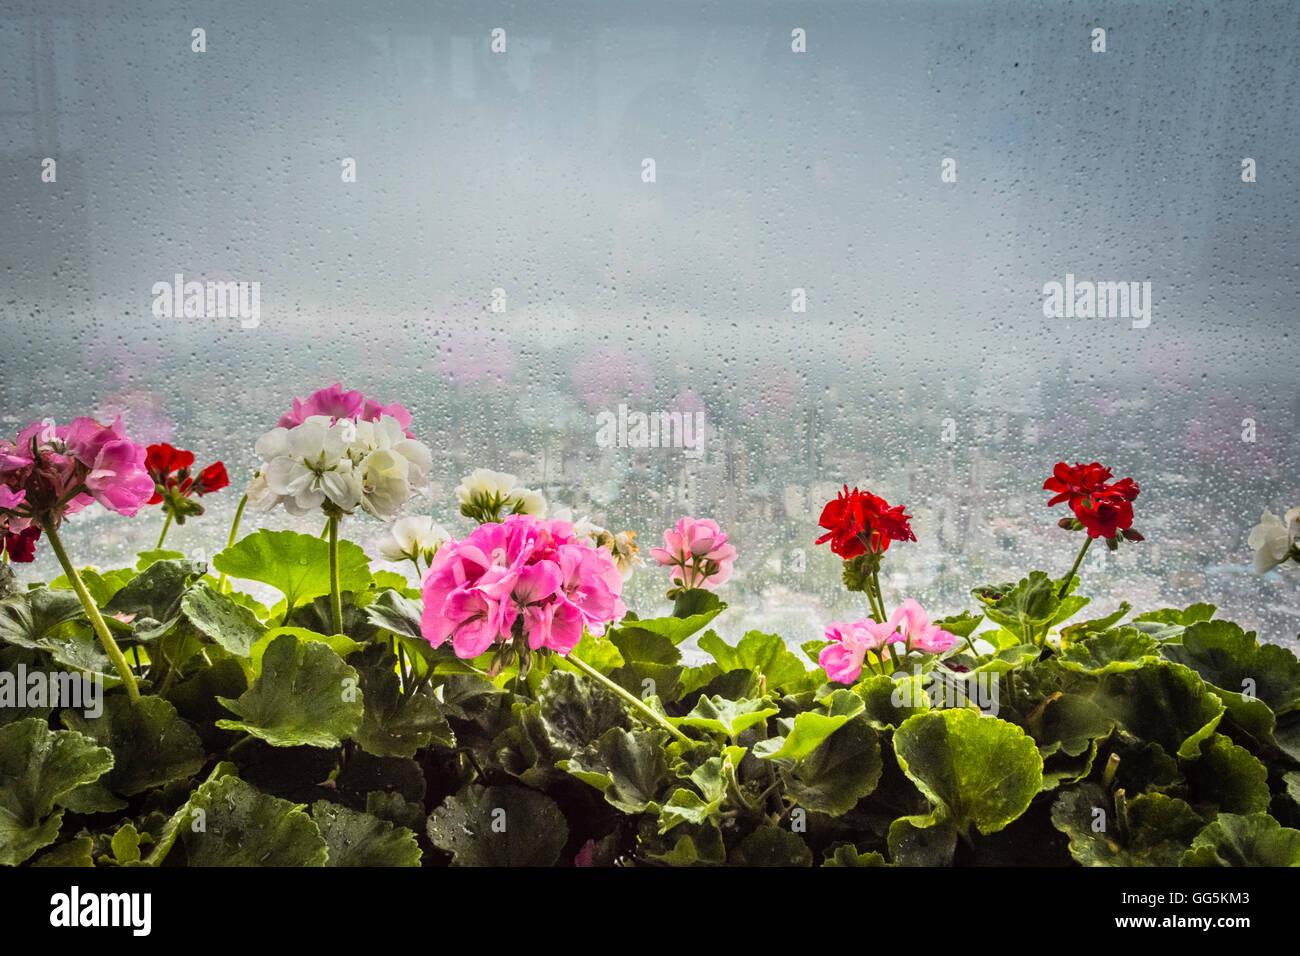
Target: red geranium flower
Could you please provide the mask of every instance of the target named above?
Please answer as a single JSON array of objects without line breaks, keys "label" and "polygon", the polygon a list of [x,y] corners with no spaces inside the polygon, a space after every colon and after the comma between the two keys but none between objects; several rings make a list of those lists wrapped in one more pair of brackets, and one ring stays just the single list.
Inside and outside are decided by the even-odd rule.
[{"label": "red geranium flower", "polygon": [[153,504],[164,503],[164,510],[169,512],[182,524],[187,516],[202,514],[203,508],[198,503],[188,500],[194,495],[202,496],[225,487],[230,483],[223,463],[219,461],[205,468],[195,477],[191,477],[191,467],[194,461],[193,453],[164,443],[148,446],[146,460],[146,469],[155,482],[155,492],[148,503]]},{"label": "red geranium flower", "polygon": [[891,506],[882,498],[855,488],[850,492],[846,484],[844,490],[824,507],[818,524],[829,531],[814,542],[820,544],[829,540],[833,552],[846,560],[865,553],[869,549],[878,554],[887,550],[891,541],[916,541],[909,524],[911,516],[904,513],[904,506]]},{"label": "red geranium flower", "polygon": [[1077,462],[1073,468],[1060,461],[1054,468],[1053,476],[1045,481],[1043,489],[1058,493],[1047,502],[1049,507],[1066,501],[1090,537],[1112,539],[1121,533],[1134,540],[1141,540],[1141,535],[1130,531],[1134,518],[1132,502],[1139,495],[1139,486],[1131,477],[1110,483],[1112,471],[1096,462],[1086,465]]},{"label": "red geranium flower", "polygon": [[6,519],[3,535],[0,535],[0,551],[7,551],[11,560],[17,563],[29,563],[35,560],[35,543],[41,534],[41,528],[37,525],[31,525],[19,531],[8,531],[8,524]]}]

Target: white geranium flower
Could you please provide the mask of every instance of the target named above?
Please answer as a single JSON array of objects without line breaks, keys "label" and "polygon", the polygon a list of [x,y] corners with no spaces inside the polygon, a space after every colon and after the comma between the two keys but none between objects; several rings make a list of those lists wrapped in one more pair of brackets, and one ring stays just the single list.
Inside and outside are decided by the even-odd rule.
[{"label": "white geranium flower", "polygon": [[1255,550],[1254,568],[1257,572],[1264,573],[1298,554],[1294,551],[1300,532],[1300,506],[1287,511],[1282,519],[1266,510],[1262,515],[1260,522],[1251,531],[1247,540],[1248,546]]},{"label": "white geranium flower", "polygon": [[256,447],[265,462],[264,473],[268,491],[282,501],[287,511],[297,515],[306,514],[321,507],[327,499],[345,512],[351,512],[361,503],[361,482],[348,453],[350,443],[356,440],[356,425],[348,420],[333,422],[326,416],[312,416],[293,429],[275,428],[258,439]]},{"label": "white geranium flower", "polygon": [[257,511],[268,511],[281,501],[280,497],[270,490],[265,474],[260,472],[254,475],[245,493],[247,497],[248,506]]},{"label": "white geranium flower", "polygon": [[545,518],[547,506],[544,496],[538,491],[519,487],[515,475],[479,468],[464,478],[456,490],[461,513],[482,523],[499,521],[506,515],[517,512]]},{"label": "white geranium flower", "polygon": [[391,449],[380,449],[369,454],[357,469],[362,489],[361,504],[366,511],[378,517],[389,517],[395,514],[410,496],[410,486],[408,476],[410,466],[406,458]]},{"label": "white geranium flower", "polygon": [[431,561],[439,547],[451,537],[448,531],[430,517],[422,516],[409,516],[397,520],[391,527],[388,534],[378,545],[382,556],[388,561],[422,560],[427,564]]}]

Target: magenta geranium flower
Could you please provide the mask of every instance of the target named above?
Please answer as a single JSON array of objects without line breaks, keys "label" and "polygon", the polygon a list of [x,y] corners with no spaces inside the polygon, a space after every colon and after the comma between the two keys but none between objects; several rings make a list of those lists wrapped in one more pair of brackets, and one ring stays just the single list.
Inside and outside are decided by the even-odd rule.
[{"label": "magenta geranium flower", "polygon": [[35,423],[22,430],[14,441],[0,441],[0,522],[3,526],[6,549],[14,560],[31,560],[41,525],[57,528],[65,518],[95,502],[122,515],[134,516],[153,494],[154,482],[145,469],[146,448],[125,438],[120,418],[109,427],[85,416],[59,428],[47,421]]},{"label": "magenta geranium flower", "polygon": [[682,517],[675,527],[664,531],[665,547],[651,549],[650,554],[663,566],[672,566],[671,579],[678,587],[712,589],[730,579],[737,554],[736,548],[728,543],[728,537],[713,520]]},{"label": "magenta geranium flower", "polygon": [[367,398],[359,391],[353,390],[345,391],[339,382],[331,386],[317,391],[305,399],[294,398],[292,411],[282,416],[277,425],[282,428],[292,428],[302,424],[311,416],[325,416],[337,421],[341,419],[374,422],[385,415],[395,418],[399,422],[408,438],[416,438],[409,428],[413,416],[400,402],[384,405],[376,400]]},{"label": "magenta geranium flower", "polygon": [[513,514],[501,521],[482,524],[462,541],[449,540],[439,548],[424,578],[422,632],[434,647],[450,640],[457,657],[474,658],[497,644],[507,644],[520,637],[531,650],[547,649],[566,654],[581,640],[584,629],[600,635],[607,624],[627,613],[621,598],[622,579],[609,552],[583,543],[569,522],[539,519],[527,514]]}]

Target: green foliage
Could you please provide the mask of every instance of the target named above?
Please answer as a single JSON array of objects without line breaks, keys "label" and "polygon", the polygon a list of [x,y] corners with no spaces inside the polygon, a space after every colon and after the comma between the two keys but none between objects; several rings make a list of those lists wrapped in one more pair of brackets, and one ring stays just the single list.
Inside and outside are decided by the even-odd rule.
[{"label": "green foliage", "polygon": [[[578,862],[651,866],[965,866],[1017,862],[1111,866],[1300,865],[1300,781],[1300,662],[1286,649],[1263,644],[1204,604],[1135,614],[1126,603],[1103,617],[1068,623],[1089,600],[1038,570],[1015,582],[976,588],[973,606],[935,621],[963,640],[945,659],[915,654],[919,672],[882,676],[868,669],[850,686],[831,682],[816,662],[824,640],[792,649],[780,635],[728,630],[724,604],[708,590],[677,591],[668,614],[627,618],[600,637],[586,634],[572,653],[621,692],[561,656],[539,652],[523,679],[513,665],[488,677],[490,655],[468,662],[422,638],[420,591],[390,572],[372,573],[359,546],[340,545],[343,633],[330,633],[328,545],[312,535],[257,530],[214,558],[216,571],[278,589],[284,600],[272,609],[175,552],[144,552],[134,568],[82,574],[139,677],[143,696],[129,701],[66,580],[24,589],[0,566],[0,864],[54,866],[566,866]],[[9,701],[19,672],[105,676],[102,712],[45,700]],[[954,699],[947,690],[992,686],[991,698]]]}]

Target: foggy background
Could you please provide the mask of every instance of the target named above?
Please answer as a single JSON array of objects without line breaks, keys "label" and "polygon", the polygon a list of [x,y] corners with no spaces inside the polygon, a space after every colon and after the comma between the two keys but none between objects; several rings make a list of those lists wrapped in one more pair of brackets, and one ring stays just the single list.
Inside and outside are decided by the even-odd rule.
[{"label": "foggy background", "polygon": [[[1056,460],[1101,461],[1141,484],[1134,525],[1148,541],[1090,553],[1081,574],[1093,617],[1128,599],[1139,611],[1206,600],[1268,641],[1293,643],[1300,626],[1300,567],[1255,576],[1245,537],[1262,512],[1300,504],[1296,355],[1300,125],[1300,18],[1293,3],[596,3],[146,3],[0,2],[0,426],[10,435],[34,419],[122,415],[132,439],[169,442],[228,464],[233,487],[204,499],[210,513],[168,533],[168,546],[215,554],[255,462],[253,443],[300,396],[334,382],[407,406],[435,458],[433,493],[412,504],[463,535],[452,489],[473,466],[506,470],[613,530],[636,529],[644,553],[681,514],[716,517],[741,551],[719,631],[778,630],[794,643],[818,637],[826,621],[866,616],[865,601],[841,589],[838,559],[813,543],[820,506],[845,482],[907,505],[920,541],[891,548],[881,575],[889,607],[912,595],[938,616],[970,607],[969,588],[1042,569],[1063,576],[1082,538],[1059,530],[1041,486]],[[1147,329],[1121,318],[1045,319],[1042,286],[1070,274],[1092,281],[1151,281],[1154,304]],[[634,411],[705,411],[706,453],[598,447],[596,415],[622,403]],[[261,320],[154,317],[152,286],[174,278],[260,281]],[[131,521],[92,509],[70,520],[66,541],[78,563],[116,567],[155,542],[162,518],[154,508]],[[629,605],[645,617],[662,612],[667,573],[647,565],[628,582]],[[359,514],[343,530],[372,553],[383,524]],[[277,510],[243,525],[320,531]],[[16,569],[31,580],[57,573],[46,547],[35,565]],[[57,160],[57,182],[41,182],[43,158]],[[1093,28],[1105,28],[1107,53],[1091,52]],[[507,52],[491,52],[492,29],[505,29]],[[791,52],[794,28],[806,31],[807,53]],[[806,290],[807,312],[791,312],[794,288]],[[956,182],[940,181],[943,159],[956,160]],[[193,28],[206,30],[206,53],[191,50]],[[1257,182],[1241,181],[1245,157],[1257,162]],[[343,159],[356,160],[356,182],[342,182]],[[642,182],[643,159],[655,159],[656,182]],[[490,311],[494,288],[505,292],[505,312]]]}]

